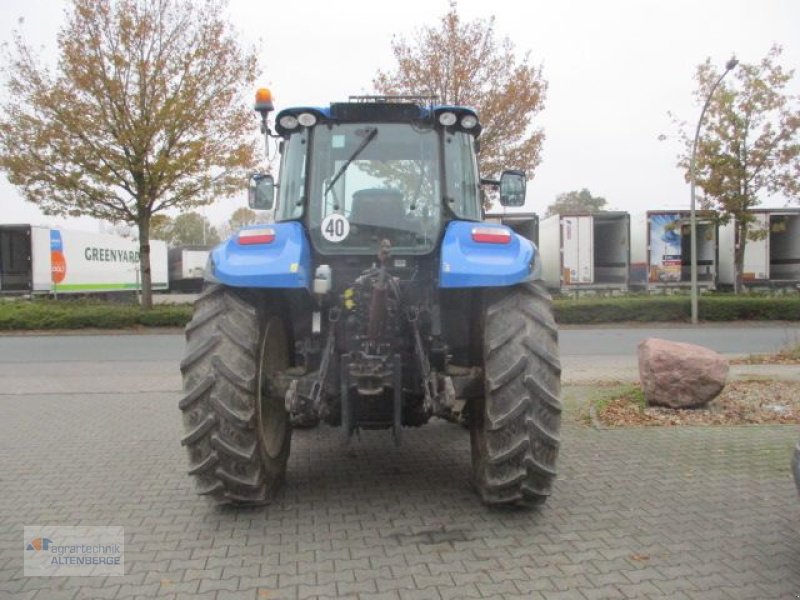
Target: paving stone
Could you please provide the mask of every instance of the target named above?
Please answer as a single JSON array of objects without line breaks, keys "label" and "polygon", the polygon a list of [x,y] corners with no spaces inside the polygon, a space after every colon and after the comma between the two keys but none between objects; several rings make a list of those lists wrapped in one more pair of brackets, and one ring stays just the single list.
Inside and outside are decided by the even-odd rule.
[{"label": "paving stone", "polygon": [[80,598],[79,594],[79,590],[73,589],[68,590],[62,589],[40,589],[34,593],[32,597],[38,600],[50,599],[55,600],[72,600],[76,598]]},{"label": "paving stone", "polygon": [[90,597],[94,600],[114,599],[114,598],[118,597],[121,587],[120,585],[106,585],[101,588],[94,588],[82,587],[80,593],[82,597]]},{"label": "paving stone", "polygon": [[216,600],[259,600],[257,592],[255,590],[239,591],[219,590],[216,594]]},{"label": "paving stone", "polygon": [[441,600],[441,597],[436,589],[428,589],[426,590],[401,590],[399,593],[401,600]]},{"label": "paving stone", "polygon": [[273,590],[278,588],[278,576],[272,576],[266,577],[260,576],[262,577],[255,577],[251,578],[247,577],[239,577],[239,589],[242,590],[254,589]]},{"label": "paving stone", "polygon": [[589,588],[578,588],[578,590],[585,600],[623,600],[627,598],[618,588],[612,585],[608,585]]},{"label": "paving stone", "polygon": [[299,574],[280,574],[278,577],[278,588],[303,585],[312,586],[317,584],[317,578],[315,573],[308,571],[306,571]]},{"label": "paving stone", "polygon": [[337,590],[339,595],[359,595],[363,594],[367,595],[377,591],[376,581],[372,580],[368,580],[366,581],[344,582],[337,583]]},{"label": "paving stone", "polygon": [[152,584],[140,585],[122,585],[116,597],[117,599],[122,600],[141,595],[147,595],[154,596],[158,593],[160,586],[157,582]]},{"label": "paving stone", "polygon": [[166,585],[162,583],[159,589],[159,595],[163,595],[183,593],[197,593],[201,583],[198,579],[193,581],[185,582],[172,582]]},{"label": "paving stone", "polygon": [[200,581],[198,593],[203,593],[214,590],[215,591],[225,590],[232,591],[239,591],[239,578],[235,577],[227,579],[210,580],[210,579]]},{"label": "paving stone", "polygon": [[634,584],[621,584],[616,587],[628,598],[637,599],[654,594],[659,594],[660,590],[653,583],[645,581],[645,582]]},{"label": "paving stone", "polygon": [[188,594],[180,593],[175,596],[175,600],[216,600],[217,596],[217,591],[212,591],[203,594],[199,594],[195,593]]},{"label": "paving stone", "polygon": [[367,596],[365,596],[365,600],[367,598],[370,600],[399,600],[401,595],[396,591],[387,591],[385,592],[371,593]]},{"label": "paving stone", "polygon": [[396,576],[390,579],[380,580],[376,583],[379,591],[384,592],[382,591],[405,590],[414,589],[416,585],[413,576],[406,576],[396,577]]},{"label": "paving stone", "polygon": [[315,585],[300,585],[298,588],[298,597],[301,599],[318,597],[319,596],[337,596],[337,588],[336,583],[325,583],[327,584]]}]

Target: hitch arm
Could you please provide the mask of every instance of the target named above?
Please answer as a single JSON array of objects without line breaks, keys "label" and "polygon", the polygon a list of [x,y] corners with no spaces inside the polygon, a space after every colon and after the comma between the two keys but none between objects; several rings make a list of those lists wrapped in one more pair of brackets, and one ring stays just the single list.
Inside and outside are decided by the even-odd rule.
[{"label": "hitch arm", "polygon": [[317,378],[313,383],[309,394],[312,405],[316,414],[319,414],[322,400],[322,393],[326,379],[334,349],[335,341],[335,325],[339,318],[339,313],[337,309],[332,309],[329,313],[329,321],[330,325],[321,359],[320,367]]},{"label": "hitch arm", "polygon": [[427,411],[433,411],[434,407],[434,399],[437,395],[435,376],[432,371],[426,354],[424,348],[418,326],[417,325],[418,315],[417,311],[413,309],[409,309],[407,313],[407,317],[413,331],[415,355],[418,361],[423,380],[424,400],[424,405]]}]

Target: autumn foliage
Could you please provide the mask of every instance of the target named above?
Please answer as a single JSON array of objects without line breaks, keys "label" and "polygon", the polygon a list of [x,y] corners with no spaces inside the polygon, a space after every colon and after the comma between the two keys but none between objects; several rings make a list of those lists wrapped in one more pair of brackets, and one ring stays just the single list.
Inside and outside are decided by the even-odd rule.
[{"label": "autumn foliage", "polygon": [[4,61],[7,94],[0,119],[0,167],[29,200],[51,215],[86,215],[114,222],[124,221],[138,226],[142,260],[143,304],[150,305],[149,229],[153,215],[172,208],[187,209],[242,190],[245,173],[255,163],[256,147],[252,134],[255,118],[244,98],[253,85],[256,71],[255,51],[244,51],[223,14],[224,0],[72,0],[58,38],[59,61],[54,71],[43,65],[20,33]]},{"label": "autumn foliage", "polygon": [[376,92],[386,95],[414,95],[435,96],[441,104],[468,106],[477,109],[482,125],[480,164],[482,173],[488,177],[498,176],[505,167],[525,170],[530,178],[540,162],[544,131],[534,125],[534,117],[543,109],[547,85],[539,68],[530,65],[528,55],[518,60],[510,39],[496,40],[493,18],[464,22],[460,17],[455,3],[451,3],[449,11],[437,26],[424,27],[410,40],[400,37],[393,38],[392,47],[396,62],[394,69],[378,72],[373,82]]},{"label": "autumn foliage", "polygon": [[[800,200],[800,97],[787,92],[795,72],[780,66],[781,48],[775,45],[763,59],[755,63],[740,63],[729,77],[712,94],[698,140],[696,156],[696,184],[705,194],[704,207],[719,209],[723,221],[735,218],[738,243],[735,254],[736,290],[741,285],[746,240],[762,237],[767,233],[751,228],[754,218],[750,210],[767,198],[776,196],[784,202]],[[700,105],[705,102],[719,77],[718,70],[709,59],[697,67],[696,75],[697,87],[695,94]],[[685,149],[678,165],[686,170],[686,180],[690,180],[690,163],[693,134],[685,125],[682,132]]]}]

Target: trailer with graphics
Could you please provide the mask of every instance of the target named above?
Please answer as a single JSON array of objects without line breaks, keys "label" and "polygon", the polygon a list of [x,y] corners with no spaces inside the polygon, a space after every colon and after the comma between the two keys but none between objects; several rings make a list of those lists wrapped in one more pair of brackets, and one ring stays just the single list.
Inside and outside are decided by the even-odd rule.
[{"label": "trailer with graphics", "polygon": [[[691,283],[691,253],[690,212],[683,210],[656,210],[636,215],[631,219],[631,265],[630,288],[652,291],[687,288]],[[698,288],[716,290],[718,279],[718,258],[719,252],[718,223],[716,211],[696,211],[697,271]]]},{"label": "trailer with graphics", "polygon": [[609,212],[553,215],[542,220],[539,225],[539,240],[542,250],[543,278],[549,288],[569,291],[592,290],[627,291],[630,269],[630,218],[627,212],[607,211]]},{"label": "trailer with graphics", "polygon": [[[0,294],[104,294],[137,291],[140,287],[138,242],[111,235],[24,224],[20,225],[0,225]],[[168,288],[167,251],[165,242],[151,241],[151,269],[153,290],[163,290]]]},{"label": "trailer with graphics", "polygon": [[[749,228],[754,235],[749,235],[746,241],[742,274],[742,283],[747,288],[792,288],[800,286],[800,209],[792,208],[764,208],[750,211],[754,219]],[[732,287],[734,283],[735,250],[740,244],[735,220],[731,220],[720,228],[720,265],[719,282],[721,286]]]}]

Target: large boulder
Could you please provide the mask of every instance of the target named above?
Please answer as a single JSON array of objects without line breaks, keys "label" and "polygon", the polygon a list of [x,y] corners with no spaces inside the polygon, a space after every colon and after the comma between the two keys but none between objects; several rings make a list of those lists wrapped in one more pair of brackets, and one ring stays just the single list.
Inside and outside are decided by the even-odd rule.
[{"label": "large boulder", "polygon": [[728,362],[723,356],[707,348],[693,344],[674,342],[656,338],[648,338],[639,344],[637,351],[640,378],[647,404],[675,408],[694,408],[702,406],[717,396],[725,386],[729,370]]}]

